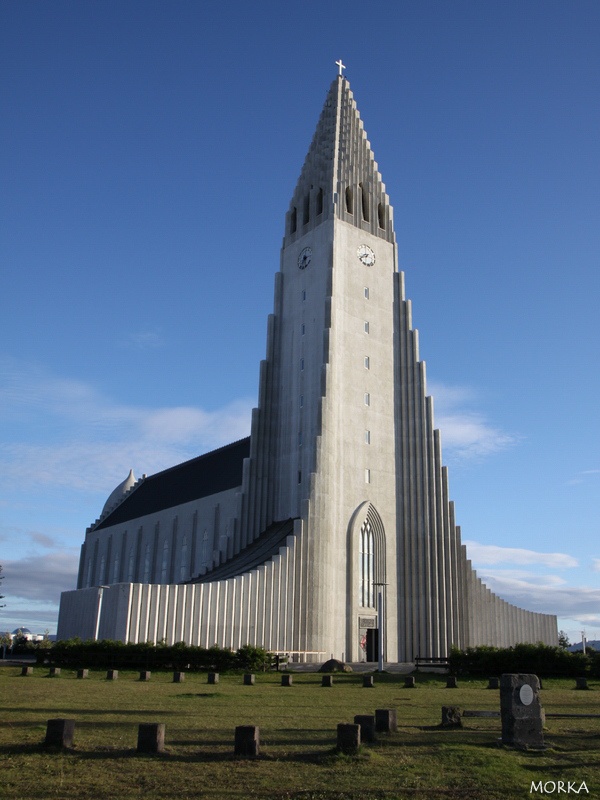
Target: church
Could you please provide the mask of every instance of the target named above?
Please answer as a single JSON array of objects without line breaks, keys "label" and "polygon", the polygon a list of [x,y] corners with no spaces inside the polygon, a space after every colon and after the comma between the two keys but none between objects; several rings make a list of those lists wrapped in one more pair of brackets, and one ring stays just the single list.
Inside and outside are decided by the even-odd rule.
[{"label": "church", "polygon": [[519,642],[558,643],[556,616],[519,609],[492,593],[472,569],[449,496],[447,468],[442,464],[440,433],[434,427],[432,398],[427,396],[425,372],[397,258],[392,208],[342,64],[332,83],[287,212],[273,310],[267,322],[266,358],[260,364],[258,405],[253,411],[250,436],[154,475],[135,479],[133,472],[111,493],[98,519],[87,529],[81,552],[77,589],[62,593],[57,637],[188,644],[237,648],[247,643],[288,655],[292,661],[318,662],[326,660],[408,662],[417,657],[445,657],[452,646],[509,646]]}]

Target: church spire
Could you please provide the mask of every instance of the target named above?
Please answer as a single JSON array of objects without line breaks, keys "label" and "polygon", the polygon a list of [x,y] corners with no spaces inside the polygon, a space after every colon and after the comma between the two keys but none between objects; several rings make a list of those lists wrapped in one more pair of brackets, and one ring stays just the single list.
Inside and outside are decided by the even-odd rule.
[{"label": "church spire", "polygon": [[321,115],[292,198],[286,220],[286,245],[325,220],[335,216],[388,241],[394,242],[393,214],[385,188],[348,81],[341,73],[345,65],[336,61],[340,73],[331,84]]}]

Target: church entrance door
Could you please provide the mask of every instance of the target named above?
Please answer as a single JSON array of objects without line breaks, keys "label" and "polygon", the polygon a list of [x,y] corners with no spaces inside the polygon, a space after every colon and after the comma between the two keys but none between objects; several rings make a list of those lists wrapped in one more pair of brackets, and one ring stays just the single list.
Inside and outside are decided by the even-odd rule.
[{"label": "church entrance door", "polygon": [[378,628],[368,628],[366,634],[367,639],[366,644],[366,662],[378,662],[378,656],[379,632]]}]

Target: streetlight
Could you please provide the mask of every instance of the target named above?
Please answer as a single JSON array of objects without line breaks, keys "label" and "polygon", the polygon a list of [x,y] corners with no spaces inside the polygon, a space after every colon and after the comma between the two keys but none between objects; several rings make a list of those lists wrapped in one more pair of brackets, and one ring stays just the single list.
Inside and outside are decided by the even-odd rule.
[{"label": "streetlight", "polygon": [[384,656],[384,632],[385,628],[384,623],[384,593],[382,588],[389,584],[382,582],[374,582],[373,585],[379,587],[378,596],[378,672],[383,672]]},{"label": "streetlight", "polygon": [[98,640],[100,624],[102,603],[104,590],[110,588],[109,586],[105,585],[100,585],[98,588],[98,602],[97,607],[95,628],[94,639],[96,641]]}]

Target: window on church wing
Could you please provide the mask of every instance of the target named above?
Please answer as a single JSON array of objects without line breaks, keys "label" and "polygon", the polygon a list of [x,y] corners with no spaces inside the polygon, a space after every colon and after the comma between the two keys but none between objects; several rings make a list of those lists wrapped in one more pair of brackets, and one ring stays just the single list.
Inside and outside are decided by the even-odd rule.
[{"label": "window on church wing", "polygon": [[360,535],[359,570],[360,579],[359,584],[359,605],[363,607],[371,608],[375,606],[374,576],[374,563],[375,549],[374,534],[370,523],[367,519],[361,528]]},{"label": "window on church wing", "polygon": [[365,442],[366,444],[370,444],[371,442],[371,434],[370,430],[365,430]]},{"label": "window on church wing", "polygon": [[302,290],[301,297],[303,302],[304,301],[306,300],[306,290]]},{"label": "window on church wing", "polygon": [[150,545],[148,542],[145,547],[144,556],[143,576],[142,581],[144,583],[149,583],[150,577],[150,561],[151,563],[150,554]]},{"label": "window on church wing", "polygon": [[299,405],[301,409],[304,405],[304,395],[300,395],[299,401]]},{"label": "window on church wing", "polygon": [[385,207],[382,203],[378,203],[378,224],[380,229],[385,229]]},{"label": "window on church wing", "polygon": [[367,222],[370,220],[369,207],[369,199],[368,194],[364,187],[362,183],[359,184],[361,195],[361,199],[362,219]]},{"label": "window on church wing", "polygon": [[163,547],[163,552],[161,566],[161,582],[166,584],[168,573],[168,544],[165,540]]},{"label": "window on church wing", "polygon": [[106,560],[104,555],[102,555],[100,563],[99,579],[99,584],[104,584],[106,580],[106,573],[105,575],[106,567]]},{"label": "window on church wing", "polygon": [[290,219],[290,233],[295,233],[297,229],[297,211],[296,207],[293,207],[291,212]]},{"label": "window on church wing", "polygon": [[302,446],[303,440],[302,436],[302,432],[298,432],[298,446]]},{"label": "window on church wing", "polygon": [[304,370],[304,358],[301,358],[300,361],[300,369],[301,371]]},{"label": "window on church wing", "polygon": [[298,484],[301,484],[302,480],[302,472],[300,471],[298,471]]},{"label": "window on church wing", "polygon": [[368,321],[365,321],[364,324],[364,332],[367,334],[369,334],[370,330],[370,325]]},{"label": "window on church wing", "polygon": [[305,325],[303,322],[301,325],[301,335],[305,335]]},{"label": "window on church wing", "polygon": [[112,577],[110,583],[117,583],[119,579],[119,572],[120,560],[118,551],[115,555],[113,563],[113,570]]},{"label": "window on church wing", "polygon": [[352,214],[353,212],[353,193],[352,189],[349,185],[345,191],[345,204],[347,213]]},{"label": "window on church wing", "polygon": [[370,292],[369,287],[364,287],[364,298],[368,300],[370,297]]},{"label": "window on church wing", "polygon": [[364,403],[366,406],[370,406],[370,393],[365,393],[364,396]]},{"label": "window on church wing", "polygon": [[324,189],[320,188],[317,194],[316,201],[316,212],[317,216],[323,214],[324,196],[323,190]]},{"label": "window on church wing", "polygon": [[134,576],[134,551],[133,546],[131,546],[129,552],[128,566],[127,573],[127,581],[132,583]]},{"label": "window on church wing", "polygon": [[364,365],[365,369],[369,370],[370,368],[370,358],[369,356],[365,356],[364,359]]},{"label": "window on church wing", "polygon": [[88,557],[87,562],[86,571],[85,586],[90,588],[91,584],[91,577],[92,561],[91,557]]},{"label": "window on church wing", "polygon": [[187,573],[187,561],[188,553],[187,536],[184,534],[181,546],[180,557],[180,567],[179,571],[180,575],[180,580],[185,580]]},{"label": "window on church wing", "polygon": [[371,483],[371,470],[367,468],[366,470],[365,468],[365,483]]}]

